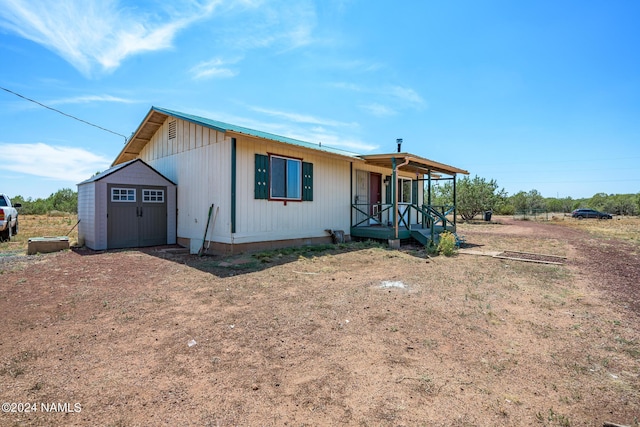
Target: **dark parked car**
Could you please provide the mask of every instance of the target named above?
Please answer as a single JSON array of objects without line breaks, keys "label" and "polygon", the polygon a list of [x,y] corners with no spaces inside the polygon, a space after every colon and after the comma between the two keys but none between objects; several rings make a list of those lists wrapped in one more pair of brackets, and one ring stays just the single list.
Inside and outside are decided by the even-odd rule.
[{"label": "dark parked car", "polygon": [[591,209],[577,209],[572,212],[572,217],[579,219],[589,218],[608,219],[612,219],[612,215]]}]

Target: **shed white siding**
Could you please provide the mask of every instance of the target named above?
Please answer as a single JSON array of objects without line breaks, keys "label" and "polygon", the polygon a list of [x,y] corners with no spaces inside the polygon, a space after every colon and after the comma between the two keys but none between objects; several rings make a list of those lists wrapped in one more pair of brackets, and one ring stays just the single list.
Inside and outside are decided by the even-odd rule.
[{"label": "shed white siding", "polygon": [[78,225],[78,243],[81,245],[85,245],[90,248],[96,247],[96,234],[95,236],[96,226],[95,183],[91,182],[78,185],[78,218],[80,221]]}]

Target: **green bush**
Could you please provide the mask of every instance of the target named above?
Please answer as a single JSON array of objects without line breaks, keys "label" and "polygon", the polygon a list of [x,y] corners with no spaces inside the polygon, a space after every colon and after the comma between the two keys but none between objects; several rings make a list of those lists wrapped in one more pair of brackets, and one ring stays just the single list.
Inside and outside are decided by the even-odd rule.
[{"label": "green bush", "polygon": [[12,197],[11,199],[13,203],[21,203],[22,205],[19,212],[24,215],[43,215],[47,214],[51,215],[50,212],[56,211],[68,213],[77,213],[77,193],[68,188],[66,188],[56,191],[58,192],[52,194],[46,199],[39,198],[35,199],[29,198],[25,198],[19,195]]},{"label": "green bush", "polygon": [[438,247],[438,253],[447,256],[451,256],[455,254],[456,250],[456,239],[454,234],[450,232],[446,231],[441,233],[439,238]]}]

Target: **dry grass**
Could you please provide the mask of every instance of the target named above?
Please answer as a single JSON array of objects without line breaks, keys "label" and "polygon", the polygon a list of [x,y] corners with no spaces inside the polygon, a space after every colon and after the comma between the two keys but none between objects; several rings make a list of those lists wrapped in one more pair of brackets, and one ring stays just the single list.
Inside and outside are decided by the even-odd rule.
[{"label": "dry grass", "polygon": [[521,215],[513,218],[519,220],[542,222],[549,222],[581,230],[587,231],[599,237],[621,239],[637,243],[640,243],[640,217],[636,216],[616,216],[611,220],[586,219],[580,220],[571,217],[570,214],[556,213],[544,213],[534,216],[528,216],[524,219]]},{"label": "dry grass", "polygon": [[27,247],[29,238],[51,236],[68,236],[71,245],[77,244],[77,227],[73,228],[77,221],[77,214],[59,213],[55,215],[19,215],[19,233],[15,236],[13,236],[10,242],[0,242],[0,256],[5,255],[9,255],[26,254]]},{"label": "dry grass", "polygon": [[557,221],[561,225],[587,231],[600,237],[621,239],[637,243],[640,243],[640,217],[627,217],[615,216],[613,220],[603,220],[589,219],[579,220],[571,218],[567,218],[562,221]]}]

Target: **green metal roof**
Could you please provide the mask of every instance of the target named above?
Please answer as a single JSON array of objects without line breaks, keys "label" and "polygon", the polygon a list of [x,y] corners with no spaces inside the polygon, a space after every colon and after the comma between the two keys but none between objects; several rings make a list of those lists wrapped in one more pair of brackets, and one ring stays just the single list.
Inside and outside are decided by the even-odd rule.
[{"label": "green metal roof", "polygon": [[284,143],[344,156],[349,157],[359,157],[360,154],[322,145],[273,134],[223,122],[180,112],[157,107],[152,107],[153,110],[191,122],[214,129],[221,132],[233,132]]}]

